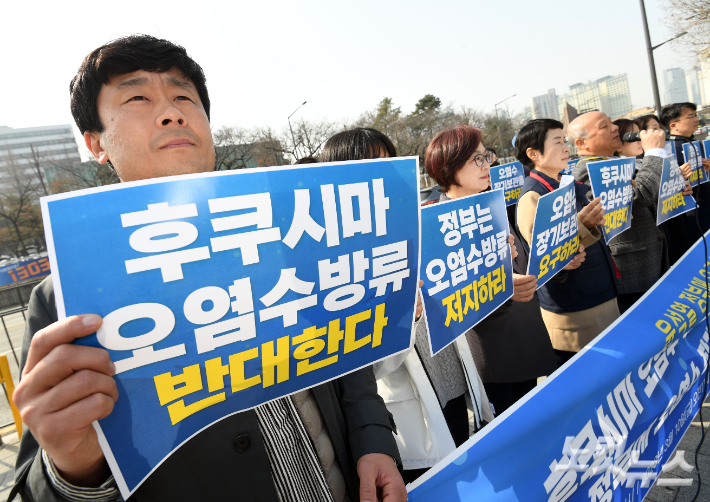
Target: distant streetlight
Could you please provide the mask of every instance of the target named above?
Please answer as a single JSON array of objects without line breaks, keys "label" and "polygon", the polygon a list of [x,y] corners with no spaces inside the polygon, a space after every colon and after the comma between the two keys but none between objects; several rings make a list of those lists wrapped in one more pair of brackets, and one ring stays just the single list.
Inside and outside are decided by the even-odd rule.
[{"label": "distant streetlight", "polygon": [[648,26],[645,8],[644,0],[640,0],[641,9],[648,57],[652,83],[656,113],[660,113],[661,107],[660,93],[659,93],[655,63],[653,55],[653,51],[663,45],[687,34],[685,31],[666,41],[655,46],[652,46]]},{"label": "distant streetlight", "polygon": [[498,126],[499,139],[501,148],[503,151],[502,153],[505,157],[505,150],[506,150],[503,144],[501,131],[499,115],[498,116],[497,106],[514,97],[518,95],[516,94],[513,95],[499,102],[494,105],[496,115]]},{"label": "distant streetlight", "polygon": [[296,145],[295,138],[290,121],[290,118],[303,106],[308,102],[304,101],[292,114],[288,116],[287,120],[288,120],[290,130],[292,137],[294,148],[294,154],[295,156]]}]

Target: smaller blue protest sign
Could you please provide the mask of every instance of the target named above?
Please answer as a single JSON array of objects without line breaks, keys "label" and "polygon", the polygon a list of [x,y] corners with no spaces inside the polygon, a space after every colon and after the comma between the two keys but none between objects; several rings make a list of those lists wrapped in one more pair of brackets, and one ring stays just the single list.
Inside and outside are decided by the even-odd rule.
[{"label": "smaller blue protest sign", "polygon": [[21,261],[0,267],[0,287],[17,283],[27,280],[34,279],[49,275],[50,271],[50,265],[47,257],[35,259],[25,261]]},{"label": "smaller blue protest sign", "polygon": [[432,355],[437,353],[493,312],[513,295],[512,259],[508,242],[509,230],[503,191],[494,190],[421,208],[422,233],[421,264],[425,273],[420,275],[425,285],[421,288]]},{"label": "smaller blue protest sign", "polygon": [[685,186],[685,180],[675,160],[675,157],[666,157],[664,160],[660,185],[657,209],[657,226],[674,217],[691,210],[695,207],[695,199],[691,196],[686,196],[682,193]]},{"label": "smaller blue protest sign", "polygon": [[693,186],[710,181],[703,168],[700,143],[698,140],[691,143],[684,143],[682,146],[685,159],[689,163],[692,170],[691,178],[691,183]]},{"label": "smaller blue protest sign", "polygon": [[710,158],[710,139],[707,139],[701,142],[701,154],[704,159],[706,159]]},{"label": "smaller blue protest sign", "polygon": [[563,175],[572,175],[573,168],[575,167],[579,160],[579,158],[572,160],[568,160],[567,167],[560,172]]},{"label": "smaller blue protest sign", "polygon": [[500,189],[504,190],[504,193],[506,205],[513,205],[517,203],[524,180],[524,169],[521,163],[516,161],[512,163],[490,167],[491,185],[493,190]]},{"label": "smaller blue protest sign", "polygon": [[[686,153],[685,144],[678,141],[667,141],[665,147],[666,151],[672,156],[671,166],[675,160],[678,166],[685,164],[686,162],[690,162]],[[708,179],[704,172],[704,170],[693,168],[689,179],[688,180],[691,186],[695,187],[702,183],[706,183]]]},{"label": "smaller blue protest sign", "polygon": [[591,187],[595,198],[600,196],[602,206],[605,212],[604,237],[607,242],[631,227],[631,219],[633,192],[631,184],[635,166],[635,158],[620,158],[596,162],[587,164]]},{"label": "smaller blue protest sign", "polygon": [[558,189],[539,198],[533,226],[527,274],[536,276],[538,280],[538,289],[542,286],[572,260],[579,247],[578,225],[577,218],[575,193],[573,180],[568,177],[564,176]]}]

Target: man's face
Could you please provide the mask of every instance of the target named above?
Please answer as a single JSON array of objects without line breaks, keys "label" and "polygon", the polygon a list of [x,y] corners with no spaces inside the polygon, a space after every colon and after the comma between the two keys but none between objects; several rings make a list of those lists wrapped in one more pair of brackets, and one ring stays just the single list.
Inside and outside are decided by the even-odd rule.
[{"label": "man's face", "polygon": [[123,182],[182,174],[213,171],[215,160],[215,152],[208,120],[199,96],[192,82],[174,68],[163,73],[155,73],[142,70],[113,77],[100,91],[97,103],[99,116],[104,127],[103,133],[84,133],[86,143],[99,163],[111,162]]},{"label": "man's face", "polygon": [[591,112],[586,114],[585,127],[589,137],[584,139],[584,147],[579,149],[596,155],[612,156],[621,146],[621,142],[618,131],[618,127],[614,125],[608,116],[601,112]]},{"label": "man's face", "polygon": [[683,107],[679,118],[671,122],[669,128],[673,134],[689,137],[699,128],[699,119],[695,110],[691,108]]}]

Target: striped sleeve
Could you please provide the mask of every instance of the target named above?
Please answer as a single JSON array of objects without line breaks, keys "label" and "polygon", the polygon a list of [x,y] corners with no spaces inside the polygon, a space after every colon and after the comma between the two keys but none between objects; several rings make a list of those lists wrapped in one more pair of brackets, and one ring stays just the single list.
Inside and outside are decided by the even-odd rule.
[{"label": "striped sleeve", "polygon": [[111,502],[116,501],[119,497],[119,492],[112,474],[105,483],[96,488],[79,487],[71,484],[62,479],[51,460],[47,455],[46,451],[42,450],[42,458],[47,475],[54,490],[63,498],[70,502]]}]

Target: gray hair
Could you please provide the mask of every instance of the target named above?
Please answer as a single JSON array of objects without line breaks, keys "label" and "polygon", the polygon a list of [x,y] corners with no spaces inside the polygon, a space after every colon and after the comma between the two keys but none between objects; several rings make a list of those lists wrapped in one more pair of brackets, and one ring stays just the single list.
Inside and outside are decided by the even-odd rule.
[{"label": "gray hair", "polygon": [[583,126],[583,122],[576,120],[569,124],[567,131],[567,136],[572,143],[578,139],[588,139],[589,137],[588,130]]}]

